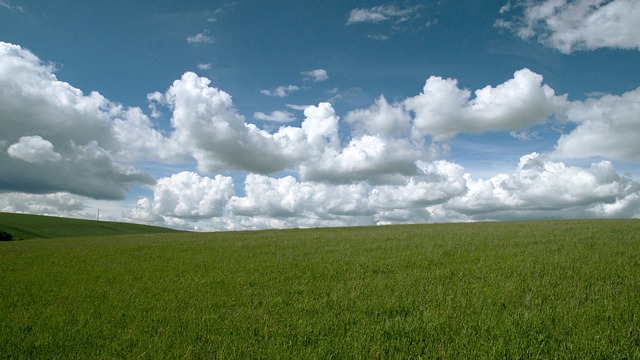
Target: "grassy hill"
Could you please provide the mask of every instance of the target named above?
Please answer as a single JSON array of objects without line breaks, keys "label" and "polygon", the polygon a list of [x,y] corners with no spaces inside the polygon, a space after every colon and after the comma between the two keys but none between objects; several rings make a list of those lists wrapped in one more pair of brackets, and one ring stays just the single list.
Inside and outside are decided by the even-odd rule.
[{"label": "grassy hill", "polygon": [[0,230],[13,235],[14,240],[40,238],[58,238],[88,236],[148,234],[155,233],[160,233],[179,232],[176,230],[160,227],[126,223],[87,220],[46,216],[9,213],[0,213]]},{"label": "grassy hill", "polygon": [[152,236],[134,235],[0,242],[0,358],[27,359],[75,358],[82,359],[132,358],[137,359],[177,358],[192,359],[436,359],[640,359],[640,220],[582,220],[418,225],[207,233],[175,233]]}]

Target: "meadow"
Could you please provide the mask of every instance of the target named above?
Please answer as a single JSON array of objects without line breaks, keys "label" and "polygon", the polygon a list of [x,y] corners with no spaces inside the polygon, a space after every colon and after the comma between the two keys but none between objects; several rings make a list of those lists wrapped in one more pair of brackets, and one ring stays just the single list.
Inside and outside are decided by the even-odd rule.
[{"label": "meadow", "polygon": [[640,358],[640,220],[574,220],[557,221],[445,224],[210,233],[167,233],[37,239],[0,243],[0,357],[10,359],[215,358],[288,359],[534,358],[599,359]]},{"label": "meadow", "polygon": [[58,238],[66,237],[89,236],[103,236],[108,235],[112,236],[121,235],[142,234],[165,233],[174,233],[180,231],[160,227],[137,224],[105,221],[77,219],[35,215],[0,212],[0,231],[11,234],[14,240]]}]

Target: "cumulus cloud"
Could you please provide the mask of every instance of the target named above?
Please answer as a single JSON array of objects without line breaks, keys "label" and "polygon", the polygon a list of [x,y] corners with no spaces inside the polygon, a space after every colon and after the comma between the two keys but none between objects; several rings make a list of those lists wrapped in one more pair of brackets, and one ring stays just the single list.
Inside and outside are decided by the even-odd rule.
[{"label": "cumulus cloud", "polygon": [[270,90],[265,90],[267,89],[260,90],[261,95],[276,97],[281,97],[281,98],[289,96],[292,93],[300,90],[300,87],[299,87],[295,85],[289,85],[285,86],[278,86],[277,88]]},{"label": "cumulus cloud", "polygon": [[59,161],[62,157],[59,153],[55,152],[53,144],[39,136],[26,136],[20,138],[18,142],[10,146],[7,151],[9,156],[31,163],[37,163],[53,161]]},{"label": "cumulus cloud", "polygon": [[572,102],[566,114],[569,120],[576,123],[577,127],[569,133],[561,136],[552,155],[561,158],[572,158],[603,157],[624,160],[640,161],[640,144],[638,140],[638,134],[640,134],[640,87],[621,96],[611,95],[606,95],[596,99]]},{"label": "cumulus cloud", "polygon": [[548,117],[554,114],[561,114],[566,105],[566,96],[556,96],[554,90],[542,83],[543,77],[525,68],[515,72],[513,78],[495,87],[489,86],[476,90],[472,99],[470,90],[458,88],[457,80],[432,76],[426,82],[421,95],[405,99],[404,106],[415,114],[414,128],[418,133],[432,136],[437,141],[447,140],[459,133],[478,133],[488,131],[503,131],[520,130],[546,121]]},{"label": "cumulus cloud", "polygon": [[278,179],[259,175],[248,175],[245,184],[245,196],[241,197],[235,196],[230,199],[228,206],[229,211],[235,216],[265,216],[287,218],[334,220],[341,219],[343,225],[354,224],[350,221],[361,223],[375,223],[378,217],[388,213],[390,209],[405,209],[410,211],[431,205],[440,204],[466,191],[465,180],[461,175],[463,170],[460,166],[443,161],[421,164],[418,175],[405,178],[402,184],[395,185],[373,186],[365,181],[334,185],[312,181],[299,181],[291,176]]},{"label": "cumulus cloud", "polygon": [[305,80],[311,80],[315,82],[320,82],[328,80],[329,77],[327,71],[323,69],[316,69],[314,70],[301,72],[301,74]]},{"label": "cumulus cloud", "polygon": [[154,189],[152,201],[145,198],[138,201],[138,206],[127,215],[134,219],[146,221],[152,220],[174,218],[194,220],[222,216],[224,208],[231,197],[235,192],[232,178],[218,175],[213,178],[204,177],[192,172],[181,172],[168,177],[159,179]]},{"label": "cumulus cloud", "polygon": [[[86,96],[79,90],[64,82],[57,80],[52,65],[44,63],[33,54],[19,46],[0,42],[0,117],[2,121],[0,135],[0,144],[5,144],[0,153],[0,191],[20,191],[32,193],[69,192],[90,197],[109,199],[121,199],[132,183],[154,184],[154,180],[147,174],[132,167],[127,163],[137,154],[161,153],[147,151],[162,142],[162,136],[148,127],[149,121],[139,110],[125,109],[121,106],[110,102],[95,91]],[[149,138],[128,138],[135,132],[145,134]]]},{"label": "cumulus cloud", "polygon": [[[611,1],[591,0],[570,1],[566,0],[543,0],[545,1],[526,2],[513,8],[523,8],[523,14],[510,20],[501,19],[496,22],[496,26],[507,28],[522,39],[529,39],[534,38],[542,44],[554,48],[563,53],[571,53],[575,51],[593,50],[601,48],[640,49],[640,27],[636,24],[640,23],[640,8],[636,0],[615,0]],[[511,6],[505,6],[500,11],[501,15],[511,10]]]},{"label": "cumulus cloud", "polygon": [[282,127],[273,133],[258,129],[254,124],[246,123],[244,118],[235,109],[230,95],[223,91],[209,86],[211,81],[190,72],[184,74],[181,79],[176,80],[164,96],[164,103],[170,107],[173,113],[172,124],[174,130],[170,139],[182,149],[186,149],[198,163],[198,168],[204,172],[212,172],[233,169],[263,174],[273,173],[293,167],[305,158],[316,156],[328,145],[337,146],[338,136],[338,118],[330,104],[322,103],[317,106],[310,106],[305,109],[305,119],[300,127]]},{"label": "cumulus cloud", "polygon": [[[635,198],[640,190],[640,183],[633,181],[630,177],[618,175],[610,161],[603,161],[593,164],[588,168],[567,166],[561,162],[554,162],[547,156],[536,153],[532,153],[522,157],[516,170],[511,174],[501,174],[486,180],[474,180],[467,175],[468,193],[447,203],[446,208],[468,215],[475,220],[498,219],[576,217],[603,215],[604,209],[612,210],[607,216],[615,216],[615,204],[627,201],[630,197]],[[634,206],[637,210],[640,204],[636,202]]]},{"label": "cumulus cloud", "polygon": [[411,127],[412,120],[408,112],[402,106],[402,104],[389,104],[385,97],[381,95],[369,109],[360,109],[352,111],[346,115],[345,120],[353,126],[356,132],[360,132],[370,134],[379,134],[385,136],[396,136],[408,134]]},{"label": "cumulus cloud", "polygon": [[265,173],[281,170],[292,165],[297,154],[293,154],[287,147],[291,145],[288,136],[277,137],[261,130],[252,124],[245,124],[243,116],[239,115],[233,105],[231,96],[225,92],[209,86],[210,80],[200,77],[193,73],[189,72],[183,75],[181,79],[176,80],[164,96],[165,103],[173,110],[172,123],[174,130],[172,138],[182,149],[187,149],[198,162],[199,168],[205,172],[211,172],[228,169],[235,169]]},{"label": "cumulus cloud", "polygon": [[[82,212],[84,196],[96,199],[121,199],[131,184],[140,183],[153,189],[153,197],[140,199],[134,208],[125,215],[130,219],[172,226],[207,230],[381,224],[400,222],[454,221],[580,216],[637,216],[640,212],[640,185],[629,176],[618,175],[610,161],[597,162],[588,167],[568,166],[557,159],[596,156],[636,160],[640,153],[634,134],[639,133],[640,88],[620,96],[608,95],[571,103],[544,84],[541,76],[527,69],[516,71],[512,79],[473,92],[459,87],[456,80],[430,77],[419,95],[390,103],[382,94],[369,107],[350,111],[342,121],[331,104],[325,102],[312,106],[288,106],[304,112],[300,126],[282,124],[267,131],[247,122],[234,106],[231,95],[211,85],[211,80],[187,71],[165,91],[148,94],[152,116],[161,117],[161,107],[170,114],[171,128],[161,133],[139,108],[126,108],[94,92],[87,94],[56,78],[53,67],[19,46],[0,43],[0,198],[0,210],[38,212]],[[531,154],[523,157],[514,172],[486,179],[475,179],[460,165],[440,160],[439,148],[457,134],[502,131],[524,139],[531,126],[542,123],[554,116],[576,123],[575,130],[561,137],[552,155]],[[146,161],[193,162],[203,175],[188,171],[155,180],[133,166]],[[275,111],[270,114],[255,112],[255,119],[284,122],[295,118],[288,111]],[[236,192],[233,178],[219,174],[235,170],[245,172],[244,191]],[[274,177],[282,171],[293,176]]]},{"label": "cumulus cloud", "polygon": [[416,161],[422,159],[426,153],[420,151],[415,144],[407,139],[396,139],[386,138],[369,135],[363,135],[352,139],[344,148],[327,148],[319,159],[303,163],[300,167],[300,176],[306,180],[336,182],[347,182],[356,180],[374,183],[390,183],[397,182],[398,176],[416,174]]},{"label": "cumulus cloud", "polygon": [[191,228],[206,230],[225,230],[295,227],[328,226],[485,220],[507,220],[541,218],[605,217],[640,216],[640,184],[627,176],[619,175],[609,161],[597,162],[588,167],[567,166],[544,155],[533,153],[521,158],[518,167],[511,173],[497,175],[488,179],[475,179],[460,165],[442,160],[427,162],[418,161],[415,175],[404,176],[395,184],[373,184],[368,181],[356,181],[344,184],[299,180],[290,175],[278,178],[256,174],[247,174],[242,195],[235,193],[231,178],[218,176],[214,179],[204,178],[192,173],[183,173],[159,180],[152,199],[142,198],[129,216],[136,220],[184,226],[191,223]]},{"label": "cumulus cloud", "polygon": [[418,208],[424,209],[429,206],[444,203],[456,196],[465,194],[467,190],[464,174],[464,169],[459,165],[443,161],[429,162],[420,162],[418,175],[410,177],[401,186],[387,185],[377,187],[372,190],[369,200],[370,207],[379,210],[391,211],[400,209],[411,210]]},{"label": "cumulus cloud", "polygon": [[416,14],[420,7],[399,8],[393,5],[381,5],[369,8],[358,8],[351,10],[346,24],[349,25],[360,23],[377,23],[385,21],[396,23],[404,22],[416,16]]}]

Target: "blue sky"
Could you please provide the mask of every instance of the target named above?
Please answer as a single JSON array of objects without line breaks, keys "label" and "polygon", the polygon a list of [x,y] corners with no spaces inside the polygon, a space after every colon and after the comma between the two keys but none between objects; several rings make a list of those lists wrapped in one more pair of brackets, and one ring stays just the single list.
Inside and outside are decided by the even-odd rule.
[{"label": "blue sky", "polygon": [[640,127],[640,2],[632,0],[596,1],[365,1],[317,2],[295,1],[147,1],[125,2],[0,0],[0,173],[0,210],[91,218],[101,209],[101,217],[200,230],[214,230],[432,222],[588,217],[640,217],[640,146],[636,140]]}]

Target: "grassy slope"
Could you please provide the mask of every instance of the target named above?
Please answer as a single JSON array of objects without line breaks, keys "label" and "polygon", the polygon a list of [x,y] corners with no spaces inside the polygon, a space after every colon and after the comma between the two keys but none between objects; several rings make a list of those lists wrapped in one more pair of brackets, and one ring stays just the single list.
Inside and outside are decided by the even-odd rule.
[{"label": "grassy slope", "polygon": [[11,234],[15,240],[23,239],[42,238],[57,238],[87,236],[120,235],[135,234],[176,232],[176,230],[158,227],[136,224],[87,220],[11,213],[4,213],[0,212],[0,231],[4,231]]},{"label": "grassy slope", "polygon": [[633,220],[593,220],[537,222],[454,224],[218,233],[194,233],[0,242],[0,354],[6,358],[291,358],[369,358],[640,358],[640,222]]}]

